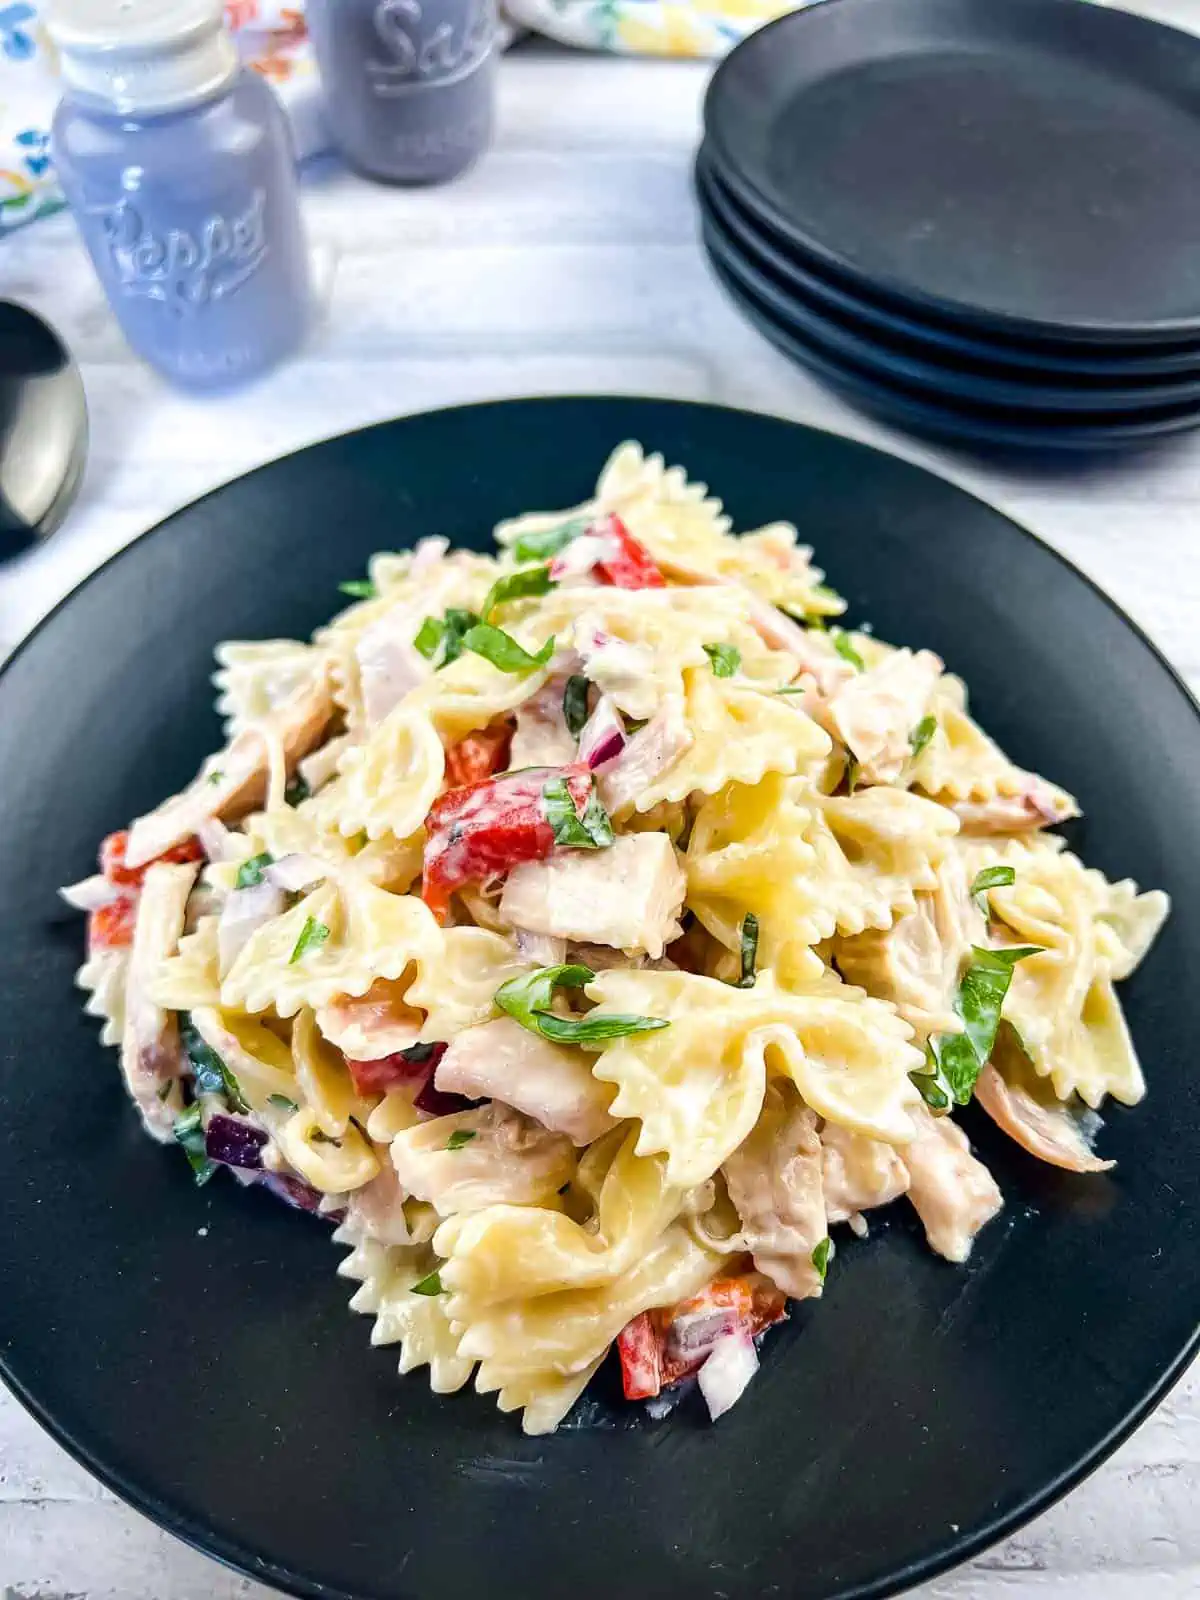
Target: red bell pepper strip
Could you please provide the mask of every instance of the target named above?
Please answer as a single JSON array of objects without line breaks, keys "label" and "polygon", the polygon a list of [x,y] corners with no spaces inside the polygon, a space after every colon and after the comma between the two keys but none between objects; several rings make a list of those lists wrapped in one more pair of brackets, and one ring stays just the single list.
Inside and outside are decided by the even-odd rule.
[{"label": "red bell pepper strip", "polygon": [[133,895],[122,895],[107,904],[89,913],[87,928],[87,946],[89,955],[101,950],[127,948],[132,945],[137,915],[137,898]]},{"label": "red bell pepper strip", "polygon": [[435,802],[426,819],[427,841],[424,852],[422,898],[440,921],[446,916],[451,895],[463,885],[504,874],[520,863],[545,859],[555,847],[554,833],[545,813],[541,794],[548,780],[563,778],[579,812],[586,803],[594,781],[586,767],[534,768],[487,779],[446,792]]},{"label": "red bell pepper strip", "polygon": [[622,520],[617,515],[609,515],[596,523],[589,531],[615,544],[617,553],[597,562],[594,570],[604,583],[625,590],[665,587],[666,580],[649,553],[629,532]]},{"label": "red bell pepper strip", "polygon": [[125,861],[129,832],[122,830],[105,837],[100,848],[100,866],[103,875],[111,884],[125,888],[140,888],[150,865],[162,863],[184,863],[203,860],[204,854],[198,839],[193,836],[170,848],[152,861],[137,868],[127,868]]},{"label": "red bell pepper strip", "polygon": [[473,784],[504,770],[507,764],[513,733],[511,726],[502,724],[472,733],[446,751],[445,771],[447,783],[454,788]]},{"label": "red bell pepper strip", "polygon": [[626,1399],[647,1399],[698,1370],[711,1351],[707,1344],[695,1350],[680,1349],[672,1338],[672,1326],[683,1319],[710,1316],[720,1323],[722,1313],[728,1313],[728,1326],[720,1326],[719,1333],[744,1331],[754,1338],[786,1316],[786,1297],[767,1281],[758,1276],[718,1278],[695,1296],[674,1305],[642,1314],[625,1326],[617,1340]]},{"label": "red bell pepper strip", "polygon": [[415,1045],[409,1049],[371,1060],[345,1059],[356,1092],[360,1095],[378,1094],[406,1084],[419,1083],[433,1072],[448,1047],[444,1042]]},{"label": "red bell pepper strip", "polygon": [[651,1316],[647,1311],[632,1319],[621,1332],[617,1341],[622,1374],[623,1391],[626,1400],[646,1400],[659,1394],[662,1386],[661,1347],[659,1336]]}]

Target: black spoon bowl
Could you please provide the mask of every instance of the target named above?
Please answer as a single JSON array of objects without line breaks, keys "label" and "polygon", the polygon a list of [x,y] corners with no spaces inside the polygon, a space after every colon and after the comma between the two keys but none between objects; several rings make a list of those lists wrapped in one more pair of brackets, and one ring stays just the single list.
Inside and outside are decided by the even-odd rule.
[{"label": "black spoon bowl", "polygon": [[77,494],[86,457],[88,430],[86,403],[79,370],[59,335],[39,315],[11,301],[0,301],[0,561],[55,532]]}]

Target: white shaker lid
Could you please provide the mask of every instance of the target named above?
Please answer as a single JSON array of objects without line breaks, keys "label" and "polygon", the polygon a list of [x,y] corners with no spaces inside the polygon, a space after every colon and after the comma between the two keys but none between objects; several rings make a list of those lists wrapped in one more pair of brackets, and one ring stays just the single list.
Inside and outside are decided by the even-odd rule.
[{"label": "white shaker lid", "polygon": [[222,0],[51,0],[45,24],[60,54],[62,78],[70,90],[123,114],[168,111],[199,101],[220,88],[238,68],[235,45],[224,27]]}]

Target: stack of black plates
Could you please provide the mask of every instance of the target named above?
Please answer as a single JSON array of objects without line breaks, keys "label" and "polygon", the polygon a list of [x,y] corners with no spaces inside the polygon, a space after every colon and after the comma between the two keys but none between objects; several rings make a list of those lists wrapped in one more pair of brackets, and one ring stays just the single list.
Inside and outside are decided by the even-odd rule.
[{"label": "stack of black plates", "polygon": [[718,279],[768,339],[861,404],[911,428],[994,444],[1085,448],[1134,443],[1200,424],[1200,38],[1085,0],[824,0],[754,33],[724,61],[710,85],[696,176],[705,246]]}]

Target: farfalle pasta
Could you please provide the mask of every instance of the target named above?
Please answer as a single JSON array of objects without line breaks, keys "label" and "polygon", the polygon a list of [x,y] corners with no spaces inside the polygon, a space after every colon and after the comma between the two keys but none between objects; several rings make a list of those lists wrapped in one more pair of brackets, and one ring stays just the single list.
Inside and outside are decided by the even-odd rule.
[{"label": "farfalle pasta", "polygon": [[492,557],[426,538],[412,552],[382,553],[342,586],[354,602],[308,640],[223,643],[214,680],[227,741],[184,790],[103,843],[99,872],[63,892],[88,918],[88,956],[77,976],[148,1133],[179,1148],[201,1183],[223,1167],[334,1224],[355,1308],[439,1394],[473,1385],[537,1434],[556,1428],[614,1348],[628,1400],[657,1400],[695,1378],[714,1418],[741,1396],[788,1301],[831,1292],[832,1229],[868,1232],[868,1215],[893,1202],[913,1205],[932,1249],[961,1262],[1004,1199],[953,1114],[972,1099],[1030,1154],[1081,1176],[1107,1167],[1088,1142],[1107,1096],[1133,1104],[1146,1085],[1114,988],[1146,955],[1168,911],[1166,897],[1087,868],[1049,829],[1078,810],[1067,791],[1011,762],[968,712],[964,687],[919,640],[899,648],[837,624],[845,608],[785,521],[740,534],[706,486],[634,444],[621,445],[581,504],[502,522]]}]

